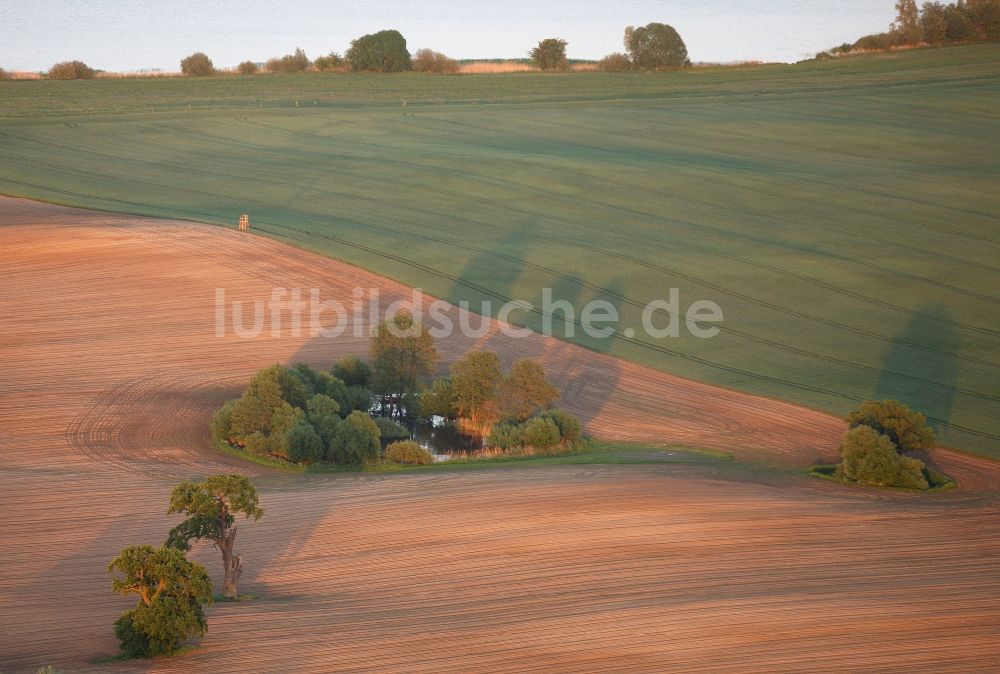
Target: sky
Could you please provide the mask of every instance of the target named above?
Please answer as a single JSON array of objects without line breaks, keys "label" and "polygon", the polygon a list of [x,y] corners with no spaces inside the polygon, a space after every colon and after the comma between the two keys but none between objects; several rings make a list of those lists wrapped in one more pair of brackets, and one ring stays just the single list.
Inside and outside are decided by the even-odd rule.
[{"label": "sky", "polygon": [[728,62],[750,60],[793,62],[865,34],[884,31],[894,17],[893,0],[717,0],[710,2],[694,0],[505,0],[488,2],[447,0],[161,0],[0,0],[0,67],[11,70],[44,70],[57,61],[78,59],[95,68],[114,71],[178,70],[180,59],[195,51],[205,51],[218,67],[230,67],[244,60],[262,61],[303,47],[310,58],[333,51],[343,54],[354,37],[388,28],[400,30],[411,52],[427,46],[455,58],[520,58],[543,37],[567,39],[569,58],[595,59],[621,49],[624,26],[660,22],[674,25],[686,43],[692,62]]}]

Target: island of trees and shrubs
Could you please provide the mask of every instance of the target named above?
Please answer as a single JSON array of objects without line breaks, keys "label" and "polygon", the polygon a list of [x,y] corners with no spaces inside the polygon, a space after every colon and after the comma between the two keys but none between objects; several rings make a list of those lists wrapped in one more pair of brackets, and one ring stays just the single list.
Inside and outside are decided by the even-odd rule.
[{"label": "island of trees and shrubs", "polygon": [[204,567],[186,558],[191,541],[201,539],[213,542],[222,555],[225,581],[224,600],[237,600],[237,580],[242,572],[242,557],[235,553],[236,515],[258,521],[263,514],[254,485],[243,475],[231,474],[211,476],[200,482],[182,482],[172,492],[167,513],[182,513],[187,517],[169,532],[166,543],[158,548],[148,545],[128,545],[106,568],[113,575],[112,590],[125,596],[137,595],[136,606],[122,614],[113,626],[125,658],[148,657],[173,653],[189,639],[206,635],[208,625],[203,608],[213,603],[212,582]]},{"label": "island of trees and shrubs", "polygon": [[915,0],[898,0],[895,5],[897,16],[888,31],[864,36],[852,43],[846,43],[816,55],[822,58],[862,52],[879,51],[928,45],[962,44],[1000,39],[1000,2],[996,0],[960,0],[947,4],[939,2],[924,2],[919,8]]},{"label": "island of trees and shrubs", "polygon": [[275,364],[256,373],[241,396],[225,403],[212,418],[211,433],[218,445],[256,457],[299,465],[326,464],[342,467],[373,467],[381,464],[424,465],[433,462],[433,455],[412,439],[410,429],[421,423],[451,424],[468,438],[470,455],[485,449],[508,453],[553,453],[575,449],[583,439],[579,421],[567,412],[553,407],[560,393],[546,378],[540,363],[527,359],[518,360],[504,373],[497,355],[489,351],[471,351],[451,366],[449,375],[431,379],[439,358],[432,336],[407,314],[399,314],[376,329],[370,345],[370,364],[350,355],[339,360],[327,371],[318,371],[303,363],[290,367]]},{"label": "island of trees and shrubs", "polygon": [[843,437],[839,449],[841,461],[835,465],[813,467],[813,472],[824,477],[831,477],[845,483],[863,486],[888,487],[918,490],[951,486],[953,482],[946,476],[926,465],[915,453],[928,454],[935,446],[935,436],[924,415],[909,409],[906,405],[894,400],[866,401],[848,417],[850,428]]}]

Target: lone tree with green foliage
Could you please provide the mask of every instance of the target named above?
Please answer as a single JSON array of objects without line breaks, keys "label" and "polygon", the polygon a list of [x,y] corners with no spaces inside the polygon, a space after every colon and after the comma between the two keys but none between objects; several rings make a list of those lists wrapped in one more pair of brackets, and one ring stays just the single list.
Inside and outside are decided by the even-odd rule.
[{"label": "lone tree with green foliage", "polygon": [[888,436],[900,452],[925,451],[933,450],[936,443],[933,430],[927,425],[925,415],[911,410],[904,404],[894,400],[884,400],[880,401],[866,401],[854,412],[850,414],[848,420],[852,428],[865,425],[884,435]]},{"label": "lone tree with green foliage", "polygon": [[216,70],[210,58],[205,54],[201,52],[197,52],[185,58],[180,62],[182,74],[189,76],[210,76],[215,74]]},{"label": "lone tree with green foliage", "polygon": [[208,625],[201,605],[212,603],[212,583],[206,571],[200,564],[189,561],[181,550],[167,546],[155,548],[146,544],[126,547],[107,567],[108,574],[121,573],[112,582],[113,591],[126,596],[134,593],[139,599],[136,607],[122,614],[115,624],[115,633],[127,657],[146,657],[167,654],[177,649],[187,639],[193,636],[204,636]]},{"label": "lone tree with green foliage", "polygon": [[892,28],[893,32],[897,35],[900,43],[910,45],[918,44],[923,38],[923,27],[915,0],[898,0],[895,5],[897,16]]},{"label": "lone tree with green foliage", "polygon": [[559,38],[548,38],[540,41],[537,46],[531,49],[529,53],[534,65],[543,71],[562,70],[567,70],[569,65],[566,53],[567,41]]},{"label": "lone tree with green foliage", "polygon": [[352,41],[350,48],[346,52],[345,57],[354,71],[391,72],[397,72],[410,70],[412,65],[405,38],[397,30],[384,30],[376,33],[365,35]]},{"label": "lone tree with green foliage", "polygon": [[688,55],[686,47],[680,36],[672,26],[655,22],[637,28],[630,26],[625,29],[624,45],[634,68],[642,70],[675,69],[688,65]]},{"label": "lone tree with green foliage", "polygon": [[230,599],[238,598],[237,582],[242,572],[242,558],[234,550],[236,533],[235,516],[242,513],[246,518],[256,521],[263,515],[255,488],[247,477],[237,474],[211,476],[200,482],[185,481],[177,486],[172,493],[167,514],[182,513],[188,517],[168,533],[167,545],[182,551],[188,551],[191,539],[206,539],[212,541],[222,554],[224,573],[224,596]]},{"label": "lone tree with green foliage", "polygon": [[383,404],[391,409],[394,416],[401,414],[404,401],[412,401],[432,372],[439,357],[432,337],[426,327],[416,322],[410,314],[399,313],[379,326],[372,338],[370,352],[374,371],[372,381],[375,392],[383,397]]}]

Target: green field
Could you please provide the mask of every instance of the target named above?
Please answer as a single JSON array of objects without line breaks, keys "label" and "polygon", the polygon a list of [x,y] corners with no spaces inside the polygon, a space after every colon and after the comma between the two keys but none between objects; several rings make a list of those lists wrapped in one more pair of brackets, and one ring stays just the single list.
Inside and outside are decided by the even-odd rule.
[{"label": "green field", "polygon": [[640,307],[677,286],[683,307],[697,299],[714,300],[726,312],[722,334],[713,339],[625,337],[577,342],[670,372],[841,413],[867,397],[896,397],[929,414],[944,443],[1000,459],[1000,45],[986,44],[781,66],[706,69],[672,74],[615,74],[428,76],[331,75],[0,83],[0,192],[73,205],[234,225],[237,214],[248,212],[257,231],[358,264],[453,301],[518,298],[540,305],[541,287],[579,303],[601,296],[620,308],[623,326],[639,326]]}]

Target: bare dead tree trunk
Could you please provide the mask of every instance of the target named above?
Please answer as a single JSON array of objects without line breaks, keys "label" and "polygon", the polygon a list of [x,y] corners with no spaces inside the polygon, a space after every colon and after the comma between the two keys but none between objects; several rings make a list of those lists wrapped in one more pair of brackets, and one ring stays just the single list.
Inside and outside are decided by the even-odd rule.
[{"label": "bare dead tree trunk", "polygon": [[224,579],[224,586],[223,595],[228,599],[238,599],[238,581],[242,571],[242,557],[234,552],[234,544],[237,527],[232,526],[217,543],[223,557]]}]

